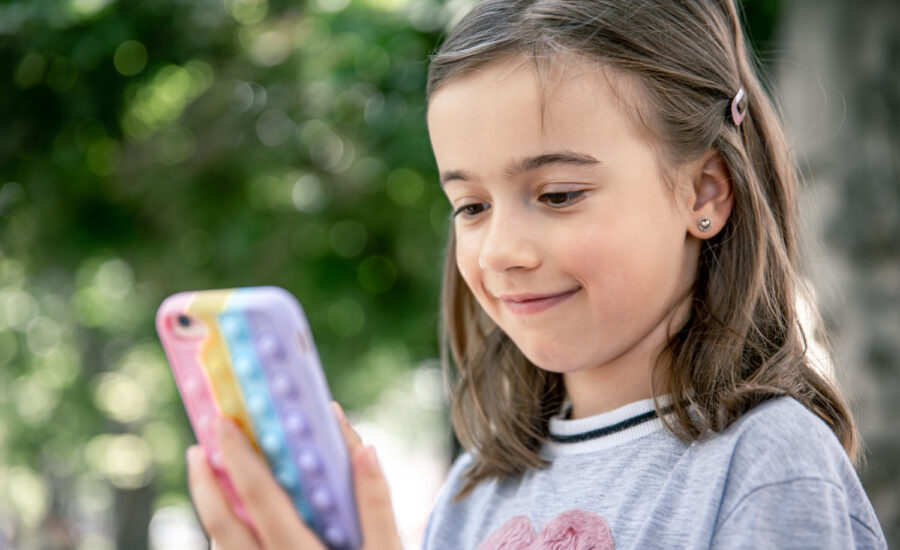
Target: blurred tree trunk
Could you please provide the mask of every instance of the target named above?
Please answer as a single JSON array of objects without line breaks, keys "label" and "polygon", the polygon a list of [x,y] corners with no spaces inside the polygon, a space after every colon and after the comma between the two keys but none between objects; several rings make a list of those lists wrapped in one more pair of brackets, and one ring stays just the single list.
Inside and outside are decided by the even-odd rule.
[{"label": "blurred tree trunk", "polygon": [[848,389],[862,432],[868,464],[860,468],[860,475],[882,525],[890,547],[900,547],[900,447],[895,419],[900,415],[900,235],[900,3],[890,0],[860,3],[849,0],[796,0],[786,3],[778,35],[776,86],[785,112],[790,140],[808,182],[801,196],[809,256],[805,263],[833,340],[840,383]]},{"label": "blurred tree trunk", "polygon": [[115,496],[115,508],[114,512],[116,531],[116,549],[121,550],[147,550],[149,542],[148,529],[152,513],[153,492],[151,484],[133,490],[117,489]]}]

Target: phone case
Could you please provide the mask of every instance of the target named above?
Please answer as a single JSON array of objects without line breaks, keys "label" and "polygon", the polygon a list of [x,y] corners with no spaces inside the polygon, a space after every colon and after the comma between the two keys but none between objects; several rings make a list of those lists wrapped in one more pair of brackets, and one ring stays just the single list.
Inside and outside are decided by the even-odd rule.
[{"label": "phone case", "polygon": [[[328,547],[337,550],[355,550],[362,546],[348,453],[340,429],[329,405],[332,400],[306,318],[299,303],[289,292],[277,287],[251,287],[245,288],[175,293],[164,301],[157,312],[156,326],[197,440],[207,452],[214,473],[237,515],[252,526],[251,520],[227,476],[212,429],[216,414],[233,418],[268,463],[275,477],[291,498],[298,513]],[[185,335],[175,326],[186,319],[186,323],[202,323],[201,331]]]}]

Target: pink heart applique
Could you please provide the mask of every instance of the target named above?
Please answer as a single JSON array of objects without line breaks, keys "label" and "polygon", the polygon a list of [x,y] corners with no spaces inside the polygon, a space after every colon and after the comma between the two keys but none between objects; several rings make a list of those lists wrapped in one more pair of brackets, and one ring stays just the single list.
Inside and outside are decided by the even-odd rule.
[{"label": "pink heart applique", "polygon": [[484,540],[477,550],[614,550],[615,546],[608,523],[601,516],[582,510],[569,510],[561,513],[544,526],[540,532],[535,533],[527,516],[517,516],[509,520]]}]

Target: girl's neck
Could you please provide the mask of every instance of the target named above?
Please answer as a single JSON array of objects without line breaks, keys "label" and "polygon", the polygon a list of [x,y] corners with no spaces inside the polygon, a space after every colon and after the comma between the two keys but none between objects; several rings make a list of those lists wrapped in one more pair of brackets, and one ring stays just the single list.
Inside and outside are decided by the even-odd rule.
[{"label": "girl's neck", "polygon": [[650,388],[649,367],[638,376],[635,371],[623,372],[624,369],[615,369],[612,364],[584,371],[565,373],[563,378],[568,396],[572,403],[570,419],[578,419],[608,412],[633,402],[652,397]]},{"label": "girl's neck", "polygon": [[616,357],[596,367],[563,373],[564,386],[572,405],[570,419],[584,418],[611,411],[633,402],[652,397],[651,384],[651,371],[653,363],[670,338],[669,330],[676,329],[682,326],[689,316],[690,300],[689,296],[684,296],[653,329],[631,347]]}]

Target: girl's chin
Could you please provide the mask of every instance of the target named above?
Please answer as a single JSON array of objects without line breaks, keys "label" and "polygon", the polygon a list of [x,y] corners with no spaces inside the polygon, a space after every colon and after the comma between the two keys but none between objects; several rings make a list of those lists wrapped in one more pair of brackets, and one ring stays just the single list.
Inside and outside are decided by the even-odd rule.
[{"label": "girl's chin", "polygon": [[570,356],[541,354],[542,353],[525,353],[525,356],[536,366],[545,371],[561,374],[574,371],[579,369],[579,365],[575,358]]},{"label": "girl's chin", "polygon": [[590,363],[583,353],[573,353],[572,345],[563,343],[558,340],[535,341],[534,335],[527,335],[531,338],[530,345],[521,345],[508,331],[503,330],[516,346],[519,351],[533,364],[543,370],[562,374],[580,370]]},{"label": "girl's chin", "polygon": [[552,365],[548,367],[543,366],[536,363],[534,364],[540,368],[540,369],[549,372],[563,375],[579,370],[575,368],[572,368],[571,365]]}]

